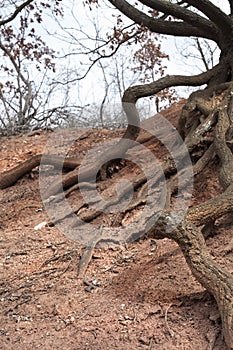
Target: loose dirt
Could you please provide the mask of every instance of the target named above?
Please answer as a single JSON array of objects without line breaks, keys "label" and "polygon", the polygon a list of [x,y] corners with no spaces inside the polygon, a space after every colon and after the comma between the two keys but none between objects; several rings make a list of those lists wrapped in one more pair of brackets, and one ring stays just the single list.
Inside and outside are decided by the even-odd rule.
[{"label": "loose dirt", "polygon": [[[55,227],[44,226],[36,231],[35,227],[48,219],[40,197],[39,184],[39,172],[36,168],[30,174],[19,180],[15,186],[0,191],[0,300],[1,304],[0,325],[0,348],[10,350],[18,348],[23,350],[36,349],[51,350],[102,350],[113,349],[140,350],[226,350],[221,334],[220,318],[215,301],[192,276],[178,246],[172,241],[165,239],[157,242],[147,239],[125,245],[108,248],[97,247],[87,271],[87,279],[94,285],[91,290],[83,285],[82,281],[77,278],[77,266],[84,247],[70,240]],[[5,138],[1,138],[0,172],[8,169],[36,154],[43,152],[44,146],[52,132],[46,131],[40,131],[30,134]],[[213,257],[233,274],[233,252],[226,249],[232,238],[233,232],[232,218],[228,216],[218,221],[207,240],[208,247]],[[217,183],[216,165],[214,160],[211,165],[201,176],[196,178],[193,196],[195,204],[212,197],[221,190]],[[124,130],[89,130],[84,138],[77,141],[69,155],[82,157],[88,149],[105,139],[122,136]],[[175,126],[182,103],[165,110],[164,114]],[[131,176],[132,168],[123,168],[124,177]],[[162,146],[157,143],[156,148],[158,154],[163,153]]]}]

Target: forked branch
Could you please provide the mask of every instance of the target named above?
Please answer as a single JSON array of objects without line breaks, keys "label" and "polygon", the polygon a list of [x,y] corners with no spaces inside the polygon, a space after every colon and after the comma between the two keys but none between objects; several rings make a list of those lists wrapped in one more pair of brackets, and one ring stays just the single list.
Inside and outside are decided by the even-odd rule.
[{"label": "forked branch", "polygon": [[7,18],[2,20],[0,20],[0,26],[4,25],[10,22],[15,19],[20,12],[32,2],[34,1],[32,0],[28,0],[24,2],[20,5],[21,6],[16,7],[15,11]]},{"label": "forked branch", "polygon": [[232,24],[231,20],[228,15],[227,15],[218,7],[214,5],[211,1],[205,0],[186,0],[186,2],[202,12],[205,15],[214,23],[219,27],[217,28],[221,28],[222,32],[230,34],[228,33],[230,32],[231,34],[231,28]]},{"label": "forked branch", "polygon": [[218,39],[215,31],[210,29],[206,30],[201,29],[193,26],[188,23],[181,22],[177,21],[165,21],[161,19],[156,19],[147,15],[143,12],[134,7],[124,0],[108,0],[113,5],[120,11],[134,22],[147,27],[153,32],[163,34],[175,36],[194,36],[201,37],[209,39],[216,41]]},{"label": "forked branch", "polygon": [[182,20],[187,23],[195,27],[201,28],[216,34],[217,35],[218,30],[215,24],[194,12],[187,9],[181,6],[167,1],[165,2],[161,0],[141,0],[140,2],[151,8],[155,10],[160,11],[167,15],[170,15]]}]

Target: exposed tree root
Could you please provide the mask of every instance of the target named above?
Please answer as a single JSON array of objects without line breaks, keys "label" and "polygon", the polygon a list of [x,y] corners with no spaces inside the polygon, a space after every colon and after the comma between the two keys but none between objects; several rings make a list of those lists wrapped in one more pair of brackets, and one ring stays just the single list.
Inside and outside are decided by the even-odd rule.
[{"label": "exposed tree root", "polygon": [[63,162],[63,158],[56,155],[45,155],[39,154],[32,157],[24,162],[21,163],[12,169],[11,169],[0,174],[0,189],[3,189],[13,185],[17,182],[18,178],[19,179],[36,167],[40,165],[41,160],[43,155],[43,160],[46,164],[60,167],[62,163],[63,163],[63,168],[65,169],[72,170],[76,168],[80,165],[80,162],[75,158],[65,158]]},{"label": "exposed tree root", "polygon": [[[186,170],[185,159],[187,155],[178,144],[175,152],[175,160],[169,156],[162,164],[163,173],[166,177],[167,193],[164,210],[159,212],[160,216],[156,215],[156,207],[153,214],[138,225],[138,230],[128,240],[129,242],[142,236],[139,231],[144,232],[146,224],[150,228],[146,235],[155,239],[170,238],[178,243],[193,274],[197,279],[215,298],[220,312],[224,337],[229,349],[233,349],[233,276],[213,261],[207,250],[204,237],[201,231],[201,226],[208,224],[225,214],[233,212],[233,157],[231,147],[233,139],[232,94],[232,82],[228,83],[214,84],[206,89],[192,94],[183,109],[179,123],[179,128],[193,163],[193,175],[200,174],[203,170],[215,156],[219,159],[219,181],[223,189],[223,193],[201,204],[189,208],[183,221],[179,222],[177,213],[172,211],[172,200],[178,189],[188,185],[185,180],[178,184],[179,176]],[[213,69],[205,73],[192,77],[169,76],[151,84],[136,86],[128,89],[125,93],[123,100],[123,105],[127,115],[129,125],[124,136],[119,142],[116,149],[111,149],[94,163],[83,168],[79,175],[78,161],[73,159],[66,159],[63,166],[73,170],[63,176],[62,184],[57,181],[47,190],[48,202],[58,202],[64,198],[60,193],[65,188],[67,197],[72,191],[79,189],[80,184],[87,186],[91,192],[93,185],[88,183],[88,179],[99,172],[100,168],[111,159],[123,157],[131,145],[130,140],[136,140],[140,130],[138,113],[135,105],[138,98],[154,94],[169,86],[188,85],[198,86],[214,80],[216,75],[221,76],[222,65],[218,65]],[[97,218],[105,217],[102,212],[122,202],[134,188],[134,196],[129,205],[120,212],[120,218],[113,219],[120,225],[125,214],[145,204],[147,200],[147,193],[148,175],[152,183],[153,191],[160,187],[162,176],[152,165],[147,174],[141,174],[131,179],[131,185],[127,184],[122,186],[120,194],[116,197],[115,186],[111,185],[101,195],[106,198],[110,197],[111,201],[106,201],[99,211],[92,209],[82,202],[80,193],[78,197],[78,205],[69,211],[57,213],[53,223],[64,220],[74,213],[78,214],[83,221],[91,222]],[[19,178],[38,165],[42,155],[38,155],[11,170],[0,175],[0,188],[11,186]],[[80,263],[80,275],[83,279],[95,245],[102,239],[100,235],[89,242],[89,250],[84,253]],[[48,164],[57,165],[62,160],[58,157],[48,156]],[[145,142],[152,141],[152,137],[148,135],[139,136],[138,141]],[[94,194],[91,198],[91,204],[99,204]],[[215,102],[213,94],[220,94]],[[167,224],[173,225],[171,230],[167,230]],[[112,221],[109,226],[113,225]]]},{"label": "exposed tree root", "polygon": [[225,214],[233,212],[233,185],[230,185],[225,192],[203,203],[188,209],[187,216],[188,219],[192,218],[191,221],[195,224],[199,226],[206,224],[217,219]]},{"label": "exposed tree root", "polygon": [[186,86],[184,85],[198,86],[206,83],[216,74],[222,69],[222,63],[207,72],[193,76],[167,76],[152,83],[134,86],[126,90],[122,99],[123,107],[127,116],[128,126],[124,135],[117,145],[110,149],[103,155],[98,157],[94,164],[88,165],[82,169],[82,173],[81,174],[77,168],[63,177],[62,181],[55,182],[47,191],[47,195],[48,197],[56,194],[60,192],[64,189],[68,188],[79,182],[87,181],[102,168],[103,164],[108,163],[108,159],[114,159],[123,157],[127,151],[132,145],[131,141],[135,141],[139,135],[140,127],[140,121],[138,111],[136,107],[136,103],[139,98],[150,96],[166,88],[173,86]]},{"label": "exposed tree root", "polygon": [[[180,224],[176,224],[176,218],[174,214],[164,213],[156,222],[149,235],[149,237],[160,239],[164,237],[170,238],[176,241],[180,247],[189,266],[193,274],[196,278],[214,297],[217,302],[221,317],[224,337],[226,342],[230,349],[233,348],[233,276],[215,263],[208,252],[203,235],[199,229],[189,221],[185,220]],[[171,225],[172,222],[175,228],[170,232],[167,232],[167,225]]]}]

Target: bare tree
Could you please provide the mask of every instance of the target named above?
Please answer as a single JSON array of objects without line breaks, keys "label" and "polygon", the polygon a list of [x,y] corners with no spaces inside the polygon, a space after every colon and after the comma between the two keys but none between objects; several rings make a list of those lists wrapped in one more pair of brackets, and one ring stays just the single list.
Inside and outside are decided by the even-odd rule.
[{"label": "bare tree", "polygon": [[190,69],[194,68],[200,71],[208,70],[214,67],[214,66],[218,61],[219,56],[219,52],[218,45],[209,40],[201,38],[194,38],[192,39],[188,39],[180,45],[177,44],[177,49],[180,54],[180,59],[185,58],[182,60],[184,65],[190,66]]},{"label": "bare tree", "polygon": [[[41,114],[46,98],[50,96],[54,89],[47,87],[47,95],[42,96],[42,91],[49,80],[47,79],[48,71],[55,72],[54,57],[54,51],[50,49],[42,39],[36,32],[36,28],[43,20],[44,12],[48,9],[56,15],[63,15],[58,1],[49,2],[17,1],[3,1],[4,7],[2,12],[5,13],[5,18],[2,17],[0,21],[0,35],[1,69],[4,73],[1,80],[0,103],[1,112],[0,123],[0,129],[6,133],[12,133],[26,131],[31,127],[40,124],[43,118]],[[37,71],[37,81],[35,82],[32,77]],[[48,120],[48,114],[44,113],[44,121]]]},{"label": "bare tree", "polygon": [[[93,10],[93,16],[85,12],[85,20],[81,19],[77,11],[75,11],[75,3],[71,1],[71,5],[66,9],[69,16],[69,26],[66,21],[57,21],[57,25],[58,29],[49,29],[48,33],[70,47],[58,56],[60,60],[69,58],[73,59],[74,65],[73,69],[67,80],[58,81],[61,85],[78,83],[84,81],[86,77],[90,74],[93,69],[96,73],[99,66],[99,73],[102,77],[104,84],[102,88],[103,97],[99,96],[100,114],[100,124],[103,124],[103,113],[109,100],[114,101],[118,95],[122,98],[125,87],[133,85],[138,81],[148,82],[152,75],[154,80],[159,77],[163,76],[166,68],[165,63],[169,56],[164,54],[161,49],[159,36],[151,32],[145,27],[130,23],[124,22],[120,13],[113,13],[112,7],[106,2]],[[169,102],[174,101],[177,97],[172,90],[168,89],[156,97],[156,104],[151,100],[151,105],[156,106],[159,111],[159,101],[165,101],[165,96]],[[112,27],[106,35],[106,30],[109,26],[109,22],[111,22]],[[126,47],[128,54],[127,60],[125,60],[125,51]],[[112,116],[112,119],[118,118],[119,112],[119,108],[116,116]],[[83,21],[87,25],[82,25]]]},{"label": "bare tree", "polygon": [[[137,2],[147,6],[152,12],[157,10],[158,14],[155,18],[137,7],[124,0],[108,0],[111,4],[134,22],[145,26],[153,32],[170,35],[203,38],[216,42],[221,51],[220,61],[214,68],[196,76],[169,76],[148,84],[140,85],[130,88],[124,93],[123,102],[134,103],[139,98],[158,93],[163,89],[171,86],[186,85],[195,86],[207,84],[207,88],[203,91],[192,94],[184,109],[180,119],[180,131],[184,138],[187,145],[194,136],[196,129],[201,127],[200,114],[209,117],[213,116],[218,119],[213,137],[212,146],[221,162],[219,174],[219,179],[224,191],[221,197],[225,199],[224,204],[228,203],[228,208],[232,205],[233,171],[233,154],[226,141],[226,134],[232,127],[232,72],[233,68],[231,39],[233,26],[232,17],[228,15],[210,1],[204,0],[191,0],[172,3],[158,0],[144,0]],[[229,348],[233,349],[233,281],[232,276],[215,263],[207,253],[203,237],[200,231],[197,227],[203,224],[203,214],[208,212],[209,219],[215,220],[218,216],[230,210],[220,204],[221,210],[217,215],[212,202],[192,208],[190,213],[179,227],[169,234],[162,230],[170,215],[165,212],[160,221],[160,225],[156,222],[152,235],[159,238],[163,235],[174,239],[179,244],[194,275],[214,296],[218,304],[223,324],[223,331],[226,342]],[[208,109],[208,99],[218,90],[226,92],[222,103],[213,111]],[[188,120],[192,127],[187,131]],[[228,1],[232,12],[232,1]],[[197,138],[197,145],[201,140]],[[228,193],[232,193],[229,200]],[[132,110],[129,117],[132,118]],[[213,202],[218,201],[217,197]],[[133,131],[136,137],[137,133]]]},{"label": "bare tree", "polygon": [[[94,174],[96,174],[105,162],[104,170],[112,163],[108,160],[123,157],[131,144],[126,140],[136,140],[140,132],[140,119],[136,104],[139,99],[158,94],[164,89],[177,86],[205,87],[192,93],[184,107],[179,120],[179,130],[193,162],[193,171],[194,175],[200,174],[215,156],[219,163],[219,183],[222,188],[222,193],[207,201],[189,208],[183,220],[179,222],[179,212],[172,211],[172,202],[177,190],[177,177],[185,168],[185,157],[180,142],[178,146],[179,164],[175,168],[173,158],[165,159],[163,163],[164,173],[168,176],[167,185],[168,189],[166,199],[165,208],[159,211],[154,207],[154,214],[141,223],[142,227],[149,224],[150,229],[146,235],[157,239],[170,238],[178,243],[193,274],[196,278],[214,297],[218,306],[222,322],[222,328],[225,341],[229,349],[233,349],[233,279],[232,274],[214,260],[208,251],[201,228],[228,213],[233,213],[233,156],[232,152],[233,130],[232,102],[233,90],[233,45],[232,41],[233,33],[233,0],[226,1],[230,11],[226,12],[211,1],[205,0],[166,1],[162,0],[141,0],[136,2],[123,0],[107,0],[111,5],[127,18],[127,28],[134,28],[132,33],[120,30],[125,26],[123,16],[117,17],[117,24],[114,30],[114,36],[108,40],[113,46],[111,56],[117,51],[119,44],[130,39],[136,40],[146,31],[179,37],[193,37],[211,40],[217,44],[221,52],[219,62],[212,68],[202,73],[191,76],[175,75],[166,76],[154,81],[133,86],[125,90],[122,99],[123,104],[128,121],[128,125],[124,135],[115,148],[109,149],[104,155],[82,169],[82,173],[78,175],[78,168],[63,176],[62,181],[54,182],[46,191],[47,196],[59,194],[62,186],[66,189],[77,183],[77,176],[80,182],[86,182]],[[3,188],[11,185],[29,169],[22,164],[10,172],[3,173],[0,178],[0,187]],[[148,181],[145,176],[140,175],[133,178],[132,182],[136,190]],[[153,187],[160,186],[160,176],[153,178]],[[87,212],[88,221],[97,217],[100,213],[91,214]],[[131,239],[140,237],[140,223],[138,222],[138,230]],[[98,4],[98,0],[85,0],[90,6]],[[125,186],[123,196],[131,190],[131,186]],[[199,159],[195,158],[195,151],[198,147]],[[104,171],[99,171],[99,178],[104,175]],[[154,175],[156,169],[152,168],[150,173]],[[215,95],[220,97],[212,103]],[[97,55],[101,54],[98,46]],[[183,187],[187,185],[184,179]],[[66,192],[67,196],[72,189]],[[168,224],[171,229],[167,230]]]},{"label": "bare tree", "polygon": [[[224,191],[220,196],[190,209],[182,223],[170,233],[166,232],[166,222],[177,220],[166,210],[156,223],[151,233],[154,238],[168,237],[174,239],[180,246],[193,273],[200,283],[212,293],[217,301],[221,316],[225,340],[229,348],[233,348],[233,280],[231,274],[215,263],[207,252],[204,239],[199,227],[232,210],[233,166],[233,154],[226,141],[226,134],[232,127],[232,71],[233,67],[232,58],[232,30],[233,26],[232,17],[224,12],[210,1],[204,0],[192,0],[171,2],[158,0],[141,0],[133,5],[125,0],[108,0],[111,4],[140,28],[146,28],[152,32],[167,35],[193,37],[208,39],[216,42],[221,51],[220,61],[217,65],[203,73],[192,76],[167,76],[153,82],[131,87],[125,91],[122,99],[128,119],[129,125],[123,138],[136,139],[138,135],[140,122],[138,112],[135,106],[136,101],[140,98],[157,94],[164,89],[174,86],[199,86],[207,84],[207,88],[203,91],[192,94],[183,110],[179,124],[179,130],[192,156],[193,145],[199,146],[202,142],[203,135],[212,130],[212,140],[207,150],[203,148],[202,159],[195,168],[196,173],[200,172],[202,167],[216,154],[219,158],[221,163],[219,174],[219,179]],[[226,91],[222,102],[213,111],[209,105],[208,101],[215,93]],[[70,174],[63,181],[64,188],[69,183],[76,182],[75,177]],[[118,154],[124,154],[127,148],[123,142],[118,144]],[[87,179],[93,168],[85,171],[83,177]],[[58,184],[51,189],[50,195],[58,189]],[[110,150],[108,155],[114,157],[114,150]],[[96,169],[104,160],[102,158],[100,163],[96,162]],[[232,12],[232,0],[228,2]],[[89,4],[99,2],[89,0]],[[213,121],[217,121],[216,126]],[[210,125],[207,129],[206,124]]]}]

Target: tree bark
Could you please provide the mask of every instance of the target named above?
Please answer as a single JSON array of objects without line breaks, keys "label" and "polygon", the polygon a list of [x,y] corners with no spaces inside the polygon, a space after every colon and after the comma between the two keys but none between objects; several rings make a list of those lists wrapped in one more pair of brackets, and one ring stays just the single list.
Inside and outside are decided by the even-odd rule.
[{"label": "tree bark", "polygon": [[[189,221],[185,220],[180,224],[176,223],[177,218],[173,215],[166,213],[161,216],[156,222],[155,226],[150,230],[149,237],[161,239],[161,236],[167,237],[176,241],[180,247],[183,253],[187,263],[196,279],[213,295],[218,305],[222,321],[222,325],[224,337],[229,349],[233,349],[233,276],[217,264],[214,262],[207,249],[203,235],[197,227]],[[167,233],[167,226],[172,224],[176,227],[171,232]]]}]

